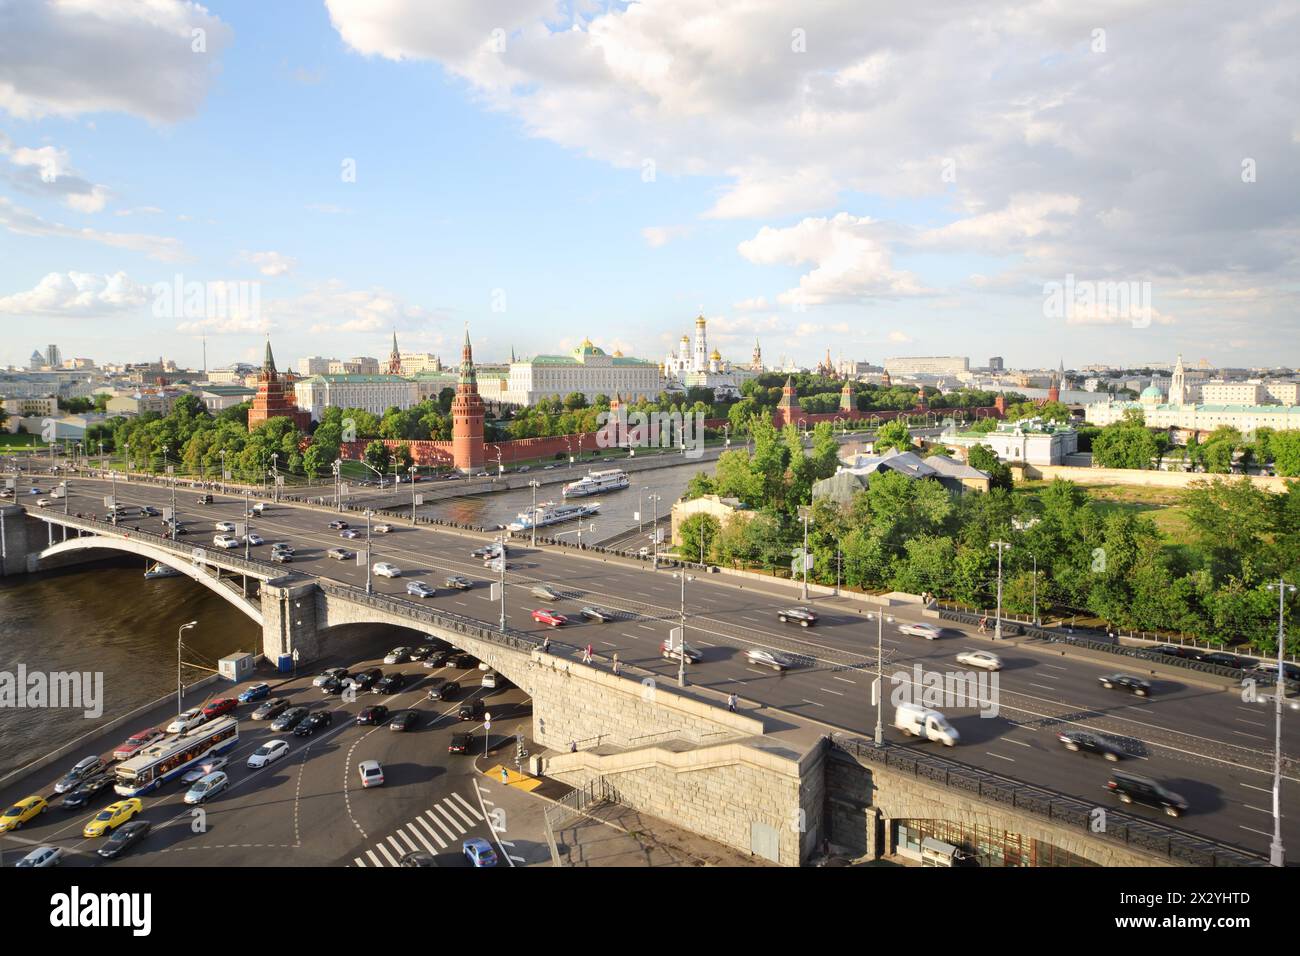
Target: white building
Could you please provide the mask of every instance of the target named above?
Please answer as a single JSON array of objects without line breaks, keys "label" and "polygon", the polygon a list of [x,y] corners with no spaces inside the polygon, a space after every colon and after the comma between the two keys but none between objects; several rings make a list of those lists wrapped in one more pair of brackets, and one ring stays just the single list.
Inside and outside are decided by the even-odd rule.
[{"label": "white building", "polygon": [[443,371],[443,366],[440,357],[432,353],[424,352],[400,352],[400,360],[403,373],[409,375],[421,373],[438,373]]},{"label": "white building", "polygon": [[940,439],[940,444],[968,448],[981,444],[989,446],[1002,461],[1013,464],[1022,463],[1037,465],[1061,465],[1067,457],[1078,450],[1078,434],[1072,427],[1035,418],[1012,423],[1002,422],[993,431],[983,434],[976,432],[944,433]]},{"label": "white building", "polygon": [[[575,392],[582,393],[590,404],[599,394],[611,397],[618,395],[626,401],[656,398],[664,387],[659,367],[650,361],[626,357],[616,350],[611,356],[587,339],[568,356],[543,355],[511,363],[500,400],[508,404],[529,406],[546,397],[563,397]],[[480,381],[480,394],[484,385]]]},{"label": "white building", "polygon": [[301,377],[305,378],[317,375],[328,374],[330,370],[330,364],[338,360],[314,356],[300,359],[298,363],[298,372]]},{"label": "white building", "polygon": [[901,357],[887,358],[883,364],[891,376],[926,375],[940,375],[955,376],[969,372],[969,358],[958,356],[931,356],[927,357]]},{"label": "white building", "polygon": [[415,381],[401,376],[353,374],[326,374],[313,376],[295,383],[295,397],[298,407],[310,412],[313,420],[319,421],[325,408],[334,407],[362,409],[381,417],[389,408],[394,407],[404,410],[420,403],[419,388]]},{"label": "white building", "polygon": [[685,333],[681,338],[678,350],[668,354],[661,367],[666,389],[683,390],[694,387],[712,388],[717,398],[739,397],[741,383],[761,373],[761,352],[756,341],[753,358],[747,367],[733,364],[723,358],[717,349],[710,351],[707,344],[707,320],[702,314],[696,318],[694,343]]}]

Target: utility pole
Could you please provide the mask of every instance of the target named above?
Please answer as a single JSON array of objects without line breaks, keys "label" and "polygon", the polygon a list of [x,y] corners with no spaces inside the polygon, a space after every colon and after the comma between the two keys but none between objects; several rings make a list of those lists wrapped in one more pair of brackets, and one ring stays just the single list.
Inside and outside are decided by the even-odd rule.
[{"label": "utility pole", "polygon": [[529,484],[532,489],[532,510],[530,513],[531,546],[536,549],[537,511],[537,490],[541,484],[537,479],[530,479]]},{"label": "utility pole", "polygon": [[1002,623],[1001,619],[1002,601],[1002,560],[1004,551],[1012,547],[1009,543],[999,540],[990,543],[990,547],[997,548],[998,552],[997,606],[995,621],[994,640],[1002,640]]},{"label": "utility pole", "polygon": [[1274,829],[1270,850],[1270,866],[1285,867],[1285,852],[1282,840],[1280,802],[1281,780],[1281,744],[1283,705],[1285,690],[1284,650],[1285,642],[1285,599],[1288,594],[1296,594],[1297,587],[1280,578],[1278,582],[1267,585],[1269,590],[1277,589],[1279,598],[1279,617],[1277,643],[1277,677],[1274,696],[1275,712],[1275,743],[1272,798],[1272,810]]},{"label": "utility pole", "polygon": [[505,570],[507,561],[507,548],[504,534],[496,539],[500,546],[498,559],[500,603],[500,612],[499,631],[504,634],[506,630]]},{"label": "utility pole", "polygon": [[188,629],[196,627],[198,621],[191,621],[181,626],[178,631],[177,658],[177,711],[178,715],[183,712],[182,693],[182,643],[183,633]]},{"label": "utility pole", "polygon": [[678,681],[679,687],[686,687],[686,666],[687,654],[685,636],[685,598],[688,576],[684,568],[678,573],[681,583],[681,590],[679,618],[680,635],[678,648],[679,658]]},{"label": "utility pole", "polygon": [[341,459],[336,459],[332,464],[332,468],[335,486],[335,503],[336,511],[341,512]]},{"label": "utility pole", "polygon": [[371,567],[372,563],[371,540],[371,520],[372,510],[368,508],[365,512],[366,522],[366,592],[368,595],[372,594]]},{"label": "utility pole", "polygon": [[658,495],[651,495],[647,497],[651,500],[654,511],[653,514],[651,538],[653,547],[652,556],[652,570],[657,570],[658,548],[658,541],[659,531],[657,523],[657,505],[661,497]]},{"label": "utility pole", "polygon": [[1032,619],[1035,627],[1039,626],[1039,620],[1037,610],[1037,575],[1036,554],[1030,553],[1033,560],[1033,606]]},{"label": "utility pole", "polygon": [[801,556],[803,567],[802,600],[807,601],[809,596],[808,589],[808,571],[810,562],[808,552],[808,525],[812,510],[810,506],[799,506],[798,513],[803,522],[803,546]]},{"label": "utility pole", "polygon": [[411,479],[412,509],[412,524],[416,525],[416,498],[415,477],[419,469],[413,464],[409,467],[408,471]]},{"label": "utility pole", "polygon": [[882,611],[868,612],[868,619],[874,617],[878,625],[877,654],[876,699],[877,714],[874,735],[874,742],[878,745],[883,744],[883,625],[887,618],[889,623],[894,624],[894,619],[892,615],[887,615]]}]

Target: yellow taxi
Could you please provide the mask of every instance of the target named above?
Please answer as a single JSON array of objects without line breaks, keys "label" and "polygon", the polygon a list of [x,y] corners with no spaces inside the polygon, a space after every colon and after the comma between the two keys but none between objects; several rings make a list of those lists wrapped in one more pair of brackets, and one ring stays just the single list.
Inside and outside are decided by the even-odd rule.
[{"label": "yellow taxi", "polygon": [[83,829],[83,836],[87,838],[99,837],[125,823],[142,810],[143,804],[141,798],[130,798],[109,805],[87,823]]},{"label": "yellow taxi", "polygon": [[27,822],[48,809],[48,802],[40,796],[30,796],[18,802],[6,810],[0,817],[0,832],[6,832],[20,828]]}]

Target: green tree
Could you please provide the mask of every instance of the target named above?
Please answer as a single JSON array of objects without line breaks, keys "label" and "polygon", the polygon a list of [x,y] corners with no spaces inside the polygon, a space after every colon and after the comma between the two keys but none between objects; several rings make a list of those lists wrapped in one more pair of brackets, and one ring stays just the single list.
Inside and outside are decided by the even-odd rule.
[{"label": "green tree", "polygon": [[363,460],[371,467],[382,473],[386,473],[389,469],[390,457],[387,447],[382,441],[372,440],[365,448],[363,454]]},{"label": "green tree", "polygon": [[966,462],[972,467],[990,474],[990,488],[1001,488],[1010,491],[1014,485],[1010,467],[1001,462],[994,450],[989,446],[981,444],[970,447]]},{"label": "green tree", "polygon": [[716,493],[716,485],[712,476],[702,471],[692,477],[683,493],[683,499],[689,500]]},{"label": "green tree", "polygon": [[681,542],[677,552],[684,560],[706,562],[715,556],[715,551],[721,531],[721,525],[717,518],[712,515],[700,513],[692,515],[682,522],[679,531]]},{"label": "green tree", "polygon": [[877,431],[873,447],[876,453],[880,454],[892,448],[896,448],[902,451],[912,451],[914,447],[909,430],[904,422],[895,419],[882,425]]},{"label": "green tree", "polygon": [[1159,451],[1154,436],[1145,426],[1126,420],[1106,425],[1092,441],[1093,462],[1100,467],[1109,468],[1148,469]]}]

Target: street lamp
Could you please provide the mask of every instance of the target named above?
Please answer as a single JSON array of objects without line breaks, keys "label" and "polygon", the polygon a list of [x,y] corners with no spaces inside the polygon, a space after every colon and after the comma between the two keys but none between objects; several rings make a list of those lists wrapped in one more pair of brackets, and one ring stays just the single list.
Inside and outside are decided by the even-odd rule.
[{"label": "street lamp", "polygon": [[227,473],[226,466],[226,460],[227,450],[223,448],[219,453],[219,456],[221,460],[222,482],[222,493],[227,494],[226,477]]},{"label": "street lamp", "polygon": [[995,620],[994,640],[1000,640],[1002,636],[1002,623],[1001,619],[1002,601],[1002,559],[1004,551],[1012,546],[1008,543],[1000,540],[990,543],[990,547],[998,549],[997,610]]},{"label": "street lamp", "polygon": [[802,600],[808,601],[808,572],[810,563],[808,552],[808,525],[812,512],[811,506],[799,506],[798,513],[803,522],[803,546],[800,559],[803,565]]},{"label": "street lamp", "polygon": [[1279,617],[1277,643],[1277,676],[1274,695],[1275,711],[1275,744],[1272,797],[1272,809],[1274,829],[1270,850],[1270,866],[1281,867],[1285,865],[1285,854],[1281,833],[1280,792],[1281,786],[1281,744],[1283,701],[1285,690],[1284,650],[1285,640],[1284,616],[1285,612],[1285,599],[1288,594],[1295,594],[1298,588],[1281,577],[1278,582],[1267,585],[1269,590],[1277,590],[1279,598]]},{"label": "street lamp", "polygon": [[1036,554],[1031,552],[1031,557],[1033,561],[1033,604],[1032,619],[1035,627],[1039,626],[1039,620],[1037,612],[1037,573]]},{"label": "street lamp", "polygon": [[541,482],[535,478],[530,480],[529,484],[532,490],[532,510],[530,514],[531,545],[535,548],[536,544],[537,516],[537,489],[541,486]]},{"label": "street lamp", "polygon": [[416,522],[416,509],[417,505],[416,500],[415,478],[419,468],[413,464],[408,469],[411,481],[412,505],[412,520],[413,526]]},{"label": "street lamp", "polygon": [[279,485],[278,466],[278,452],[271,453],[272,466],[273,488],[273,501],[278,503],[278,489]]},{"label": "street lamp", "polygon": [[648,498],[652,503],[653,512],[651,537],[653,548],[652,569],[657,571],[657,564],[658,552],[657,547],[659,539],[659,530],[657,522],[657,504],[661,499],[661,495],[649,495]]},{"label": "street lamp", "polygon": [[679,634],[680,632],[678,651],[679,662],[678,681],[679,687],[687,686],[685,672],[687,655],[685,637],[685,598],[687,581],[695,581],[694,577],[683,571],[673,573],[675,577],[679,578],[681,582],[681,590],[679,620]]},{"label": "street lamp", "polygon": [[877,712],[874,740],[877,745],[881,745],[883,741],[883,722],[882,718],[883,704],[883,625],[887,622],[893,625],[895,621],[894,617],[881,611],[867,612],[867,619],[876,621],[878,626],[877,657],[877,672],[875,692]]},{"label": "street lamp", "polygon": [[182,693],[182,639],[185,631],[197,626],[197,621],[191,621],[181,626],[178,631],[177,656],[177,711],[178,715],[183,712]]},{"label": "street lamp", "polygon": [[371,540],[371,517],[373,513],[372,509],[367,508],[365,512],[366,524],[366,594],[373,594],[372,590],[371,569],[372,563]]},{"label": "street lamp", "polygon": [[331,466],[333,474],[335,487],[336,511],[341,512],[341,459],[335,459]]}]

